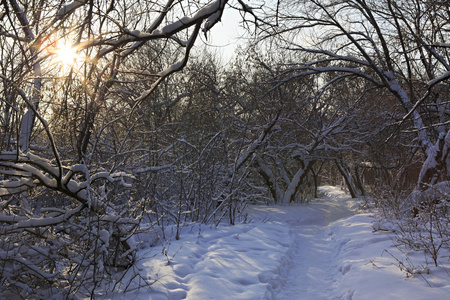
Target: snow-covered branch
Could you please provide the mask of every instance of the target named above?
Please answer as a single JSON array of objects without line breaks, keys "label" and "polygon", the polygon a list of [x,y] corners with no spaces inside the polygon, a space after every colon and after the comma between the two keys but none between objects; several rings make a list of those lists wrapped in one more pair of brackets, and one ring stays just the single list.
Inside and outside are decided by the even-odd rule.
[{"label": "snow-covered branch", "polygon": [[260,134],[258,138],[251,143],[244,151],[245,152],[241,153],[235,164],[235,170],[237,170],[241,168],[244,164],[254,153],[263,143],[270,134],[271,131],[274,126],[277,122],[279,117],[278,113],[277,116],[266,125],[262,129]]},{"label": "snow-covered branch", "polygon": [[[172,1],[168,2],[165,10],[162,11],[160,15],[150,27],[148,31],[132,30],[134,31],[124,30],[127,34],[115,40],[103,41],[105,40],[94,41],[91,43],[83,44],[83,47],[90,47],[105,44],[111,45],[110,46],[99,51],[96,60],[113,51],[119,47],[129,43],[136,42],[130,47],[122,52],[122,56],[127,56],[143,45],[143,43],[148,41],[167,38],[174,38],[176,34],[186,29],[199,26],[205,21],[204,30],[206,32],[220,20],[220,16],[224,10],[227,0],[216,0],[197,11],[193,16],[187,16],[180,18],[176,21],[166,25],[161,28],[157,28],[162,22],[167,13],[167,9],[171,7]],[[198,28],[196,34],[197,35],[200,28]],[[196,38],[191,35],[191,39]]]}]

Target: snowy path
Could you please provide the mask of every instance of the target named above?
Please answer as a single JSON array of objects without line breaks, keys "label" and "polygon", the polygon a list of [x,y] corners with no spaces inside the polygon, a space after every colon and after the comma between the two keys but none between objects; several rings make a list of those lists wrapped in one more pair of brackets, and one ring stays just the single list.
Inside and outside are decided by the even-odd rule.
[{"label": "snowy path", "polygon": [[304,219],[294,220],[288,222],[291,227],[291,234],[294,238],[296,246],[293,259],[294,264],[288,275],[288,279],[283,290],[276,298],[279,299],[313,299],[317,300],[324,299],[331,299],[335,293],[331,292],[336,268],[334,260],[335,256],[331,237],[328,233],[327,229],[331,222],[335,221],[345,216],[348,216],[353,213],[342,203],[335,201],[335,203],[327,204],[333,208],[330,210],[321,209],[320,205],[327,205],[323,203],[316,205],[317,218],[313,220]]},{"label": "snowy path", "polygon": [[[422,268],[427,264],[422,253],[409,253],[408,259],[393,245],[392,236],[384,231],[373,231],[374,216],[370,213],[360,212],[355,208],[357,203],[336,187],[320,187],[326,196],[307,205],[279,206],[254,206],[250,208],[247,222],[233,226],[222,225],[217,228],[194,224],[186,224],[182,230],[181,240],[155,242],[156,231],[140,235],[142,249],[138,254],[139,260],[132,272],[123,277],[123,283],[115,286],[122,290],[104,295],[101,299],[166,300],[204,300],[208,299],[217,300],[233,299],[240,300],[320,300],[327,299],[360,300],[447,299],[450,292],[450,260],[444,259],[439,267],[430,267],[430,275],[408,277],[399,269],[399,260],[406,265],[411,263]],[[166,237],[174,235],[174,228],[166,227]],[[444,253],[443,257],[450,258],[450,253]],[[127,278],[134,278],[131,283],[127,283]]]},{"label": "snowy path", "polygon": [[[280,293],[276,295],[276,299],[280,300],[287,299],[312,299],[316,300],[327,299],[333,299],[336,293],[333,289],[338,268],[335,261],[338,249],[334,248],[334,244],[328,227],[335,221],[352,215],[356,213],[349,209],[347,202],[350,198],[341,192],[340,193],[333,189],[322,191],[327,193],[327,197],[310,205],[298,206],[294,206],[283,208],[287,212],[281,215],[277,208],[273,213],[268,215],[269,219],[285,222],[289,225],[291,238],[294,242],[294,247],[291,254],[292,266],[288,272],[286,282],[284,283]],[[261,210],[255,206],[254,210]],[[267,212],[267,208],[260,209]]]}]

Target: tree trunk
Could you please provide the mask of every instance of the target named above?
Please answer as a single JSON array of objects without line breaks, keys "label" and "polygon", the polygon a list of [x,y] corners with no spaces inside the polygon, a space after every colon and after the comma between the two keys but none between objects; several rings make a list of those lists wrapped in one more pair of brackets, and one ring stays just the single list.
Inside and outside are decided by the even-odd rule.
[{"label": "tree trunk", "polygon": [[338,169],[343,177],[352,198],[357,198],[359,195],[354,183],[353,180],[350,170],[347,170],[349,169],[345,167],[343,162],[338,160],[335,160],[336,165],[338,168]]},{"label": "tree trunk", "polygon": [[281,196],[281,192],[278,185],[276,181],[276,177],[275,176],[270,168],[270,166],[266,164],[262,157],[258,156],[257,161],[259,168],[258,172],[263,178],[276,204],[280,202]]},{"label": "tree trunk", "polygon": [[283,196],[283,200],[282,201],[283,205],[289,203],[293,201],[294,197],[298,190],[304,178],[314,163],[314,161],[309,161],[307,160],[306,162],[301,164],[301,166],[296,173],[287,188]]},{"label": "tree trunk", "polygon": [[356,187],[359,191],[361,196],[365,196],[366,194],[364,187],[364,183],[363,183],[359,169],[359,167],[357,166],[355,166],[355,176]]},{"label": "tree trunk", "polygon": [[323,160],[320,165],[320,166],[316,172],[312,166],[311,168],[311,172],[313,176],[314,184],[314,198],[318,198],[318,187],[319,183],[318,176],[324,164]]},{"label": "tree trunk", "polygon": [[450,174],[448,158],[450,147],[450,132],[447,132],[446,137],[438,139],[435,145],[426,149],[427,157],[422,167],[419,175],[418,186],[419,190],[425,190],[439,181],[443,169],[447,171],[444,176],[448,177]]}]

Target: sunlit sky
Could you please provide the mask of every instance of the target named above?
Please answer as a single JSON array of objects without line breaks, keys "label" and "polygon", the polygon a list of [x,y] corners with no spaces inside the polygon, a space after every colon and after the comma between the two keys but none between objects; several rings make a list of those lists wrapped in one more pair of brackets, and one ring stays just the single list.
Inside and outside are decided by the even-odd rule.
[{"label": "sunlit sky", "polygon": [[202,41],[208,46],[207,49],[212,51],[216,51],[222,54],[224,63],[228,62],[233,58],[236,47],[240,44],[245,44],[245,39],[241,37],[245,36],[246,32],[241,25],[242,18],[239,12],[234,9],[227,7],[224,13],[220,22],[213,27],[208,35],[208,40],[205,39],[204,35],[202,35]]}]

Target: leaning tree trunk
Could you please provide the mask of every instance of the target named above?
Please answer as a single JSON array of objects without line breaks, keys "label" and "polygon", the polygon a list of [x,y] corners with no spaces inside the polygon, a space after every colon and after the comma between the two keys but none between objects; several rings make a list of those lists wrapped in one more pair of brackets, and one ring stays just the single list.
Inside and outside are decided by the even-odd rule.
[{"label": "leaning tree trunk", "polygon": [[290,182],[283,196],[282,202],[283,204],[287,204],[291,202],[293,202],[295,195],[297,192],[303,180],[307,174],[314,163],[316,161],[311,161],[307,160],[303,162],[302,162],[301,166],[296,173]]},{"label": "leaning tree trunk", "polygon": [[439,181],[441,176],[449,177],[450,171],[450,162],[448,162],[448,156],[450,149],[450,132],[447,132],[446,136],[439,138],[437,142],[433,146],[426,148],[426,153],[427,157],[421,169],[419,176],[418,182],[418,186],[420,190],[425,190],[430,186],[435,184]]},{"label": "leaning tree trunk", "polygon": [[358,191],[353,181],[352,175],[351,172],[348,167],[345,166],[343,161],[337,160],[335,160],[335,163],[338,168],[339,171],[343,177],[347,186],[349,191],[352,198],[357,198],[359,195]]},{"label": "leaning tree trunk", "polygon": [[262,157],[258,156],[256,160],[259,168],[258,169],[259,174],[263,177],[264,181],[268,188],[274,200],[275,204],[278,204],[281,199],[282,195],[282,193],[279,188],[276,178],[275,174],[272,171],[269,165],[264,161]]}]

